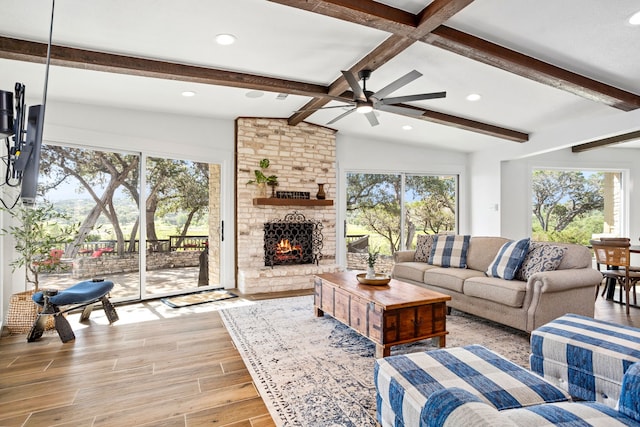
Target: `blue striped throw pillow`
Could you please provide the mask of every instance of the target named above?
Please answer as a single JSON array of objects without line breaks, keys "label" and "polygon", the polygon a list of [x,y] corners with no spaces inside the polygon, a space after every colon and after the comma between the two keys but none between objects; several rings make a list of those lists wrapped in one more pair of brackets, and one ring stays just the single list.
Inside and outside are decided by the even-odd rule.
[{"label": "blue striped throw pillow", "polygon": [[516,273],[521,266],[528,252],[530,242],[530,238],[529,238],[519,240],[505,243],[498,252],[492,263],[489,266],[486,273],[489,276],[501,278],[508,280],[514,280]]},{"label": "blue striped throw pillow", "polygon": [[470,237],[469,235],[438,235],[432,248],[428,263],[434,265],[445,267],[449,267],[466,268],[466,260]]}]

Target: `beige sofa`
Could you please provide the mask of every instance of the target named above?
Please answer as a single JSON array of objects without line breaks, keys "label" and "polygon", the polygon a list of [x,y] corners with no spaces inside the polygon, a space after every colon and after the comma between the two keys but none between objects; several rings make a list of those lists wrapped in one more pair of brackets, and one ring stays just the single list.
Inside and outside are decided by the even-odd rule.
[{"label": "beige sofa", "polygon": [[529,332],[567,313],[571,313],[593,317],[596,287],[602,280],[601,273],[592,268],[592,256],[588,247],[572,244],[556,244],[565,248],[564,253],[555,270],[532,273],[527,281],[519,280],[507,280],[495,277],[488,277],[485,272],[503,245],[511,240],[500,237],[491,237],[471,236],[466,256],[467,268],[441,267],[414,260],[415,251],[398,251],[395,256],[391,277],[452,296],[449,307],[497,322],[521,330]]}]

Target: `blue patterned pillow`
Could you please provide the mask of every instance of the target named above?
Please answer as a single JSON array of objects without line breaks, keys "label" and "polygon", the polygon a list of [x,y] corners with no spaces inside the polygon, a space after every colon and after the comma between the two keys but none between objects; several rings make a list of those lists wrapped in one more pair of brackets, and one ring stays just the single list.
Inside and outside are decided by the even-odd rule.
[{"label": "blue patterned pillow", "polygon": [[467,251],[468,249],[470,237],[469,235],[438,235],[432,248],[428,263],[434,265],[445,267],[449,267],[466,268]]},{"label": "blue patterned pillow", "polygon": [[417,238],[416,251],[414,255],[414,261],[421,262],[428,262],[433,245],[438,235],[418,235]]},{"label": "blue patterned pillow", "polygon": [[506,280],[513,280],[515,277],[518,270],[521,266],[529,250],[530,238],[529,238],[508,242],[504,244],[498,252],[492,263],[489,266],[486,272],[487,276],[502,278]]},{"label": "blue patterned pillow", "polygon": [[561,262],[567,248],[559,245],[541,242],[531,242],[528,252],[524,260],[522,265],[517,274],[519,280],[528,281],[529,277],[537,272],[546,271],[552,271],[557,269]]}]

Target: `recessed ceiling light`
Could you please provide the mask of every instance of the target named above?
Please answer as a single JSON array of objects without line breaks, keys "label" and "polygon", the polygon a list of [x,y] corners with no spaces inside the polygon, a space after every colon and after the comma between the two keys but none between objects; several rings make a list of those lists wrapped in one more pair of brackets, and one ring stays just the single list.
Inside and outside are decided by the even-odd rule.
[{"label": "recessed ceiling light", "polygon": [[410,125],[403,125],[402,128],[404,130],[409,131],[407,130],[411,130],[414,128]]},{"label": "recessed ceiling light", "polygon": [[466,98],[468,101],[477,101],[481,99],[481,95],[476,93],[471,93],[473,94],[469,94]]},{"label": "recessed ceiling light", "polygon": [[629,18],[628,22],[632,25],[640,25],[640,11],[638,11]]},{"label": "recessed ceiling light", "polygon": [[245,96],[249,98],[259,98],[263,96],[265,92],[254,90],[246,93]]},{"label": "recessed ceiling light", "polygon": [[182,91],[182,96],[187,97],[191,97],[195,96],[195,92],[191,91],[184,91],[183,93]]},{"label": "recessed ceiling light", "polygon": [[221,45],[230,45],[234,43],[236,39],[235,35],[229,34],[217,34],[215,38],[216,42]]}]

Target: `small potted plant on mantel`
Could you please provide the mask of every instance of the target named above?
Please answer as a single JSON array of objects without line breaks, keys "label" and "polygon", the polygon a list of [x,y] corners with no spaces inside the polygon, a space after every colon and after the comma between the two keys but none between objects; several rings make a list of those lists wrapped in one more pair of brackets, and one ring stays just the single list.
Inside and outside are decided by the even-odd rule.
[{"label": "small potted plant on mantel", "polygon": [[266,185],[272,186],[272,197],[274,194],[275,188],[278,184],[278,179],[276,175],[271,175],[267,176],[264,171],[270,166],[270,160],[265,158],[259,162],[260,169],[255,169],[254,171],[255,179],[249,180],[246,184],[257,184],[259,191],[259,197],[266,197]]},{"label": "small potted plant on mantel", "polygon": [[7,327],[11,333],[19,333],[28,332],[37,314],[37,307],[31,299],[32,295],[39,290],[40,273],[54,271],[60,267],[61,250],[72,241],[76,231],[75,225],[64,225],[70,217],[55,210],[51,204],[46,203],[35,207],[25,207],[21,203],[10,209],[2,209],[14,219],[12,224],[0,231],[0,235],[13,237],[14,241],[15,259],[8,264],[15,270],[21,268],[25,268],[25,291],[13,294],[10,299],[7,321]]}]

